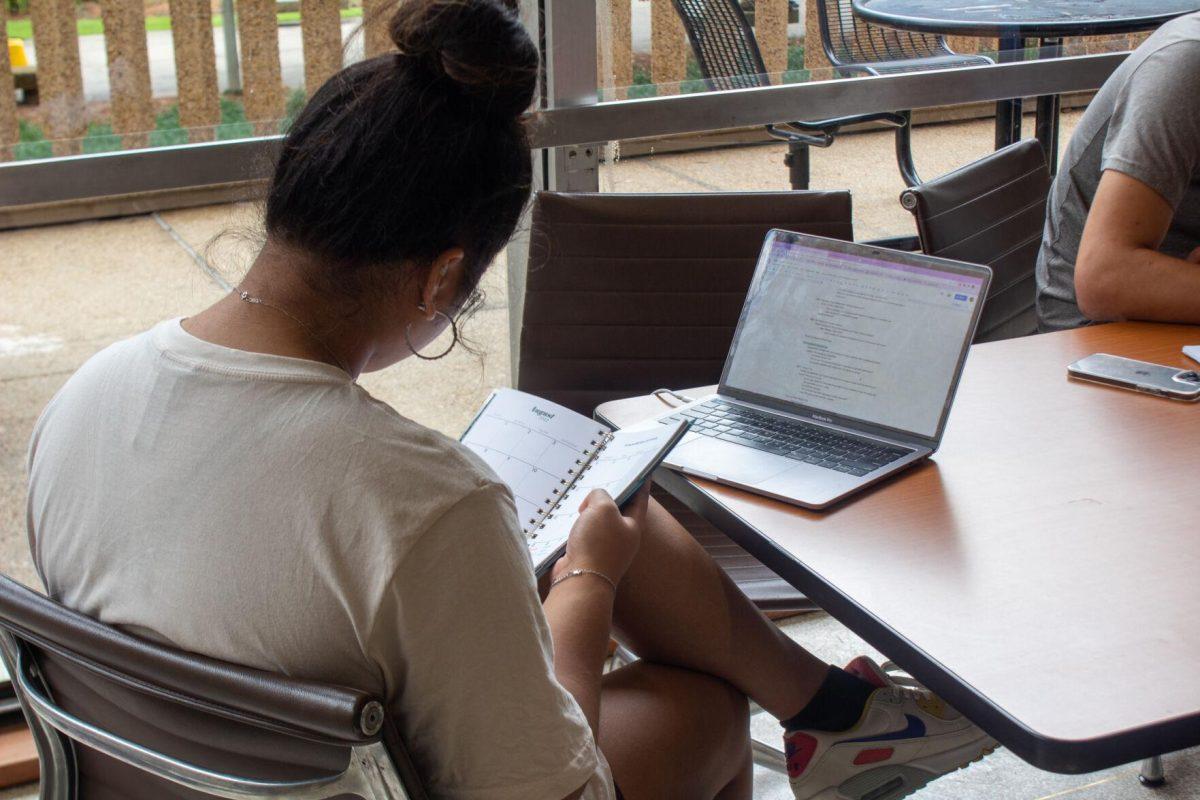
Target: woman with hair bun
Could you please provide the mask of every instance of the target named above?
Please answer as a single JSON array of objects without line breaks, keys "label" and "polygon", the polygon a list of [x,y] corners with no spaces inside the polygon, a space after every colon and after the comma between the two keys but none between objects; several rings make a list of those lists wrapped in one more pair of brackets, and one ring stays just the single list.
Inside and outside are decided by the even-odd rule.
[{"label": "woman with hair bun", "polygon": [[[34,558],[49,593],[72,608],[142,635],[228,661],[377,692],[385,697],[433,797],[471,800],[749,798],[752,780],[747,696],[782,720],[796,797],[857,798],[888,783],[894,799],[977,757],[994,743],[926,692],[902,689],[864,657],[842,670],[818,661],[768,622],[678,524],[644,492],[623,512],[602,491],[589,495],[544,597],[540,597],[509,491],[486,465],[460,444],[413,422],[357,386],[357,376],[427,352],[429,344],[474,305],[481,276],[510,237],[530,196],[531,160],[522,118],[538,86],[538,53],[513,8],[499,0],[409,0],[396,9],[389,28],[398,51],[346,67],[314,94],[283,141],[266,200],[265,242],[239,287],[211,307],[108,347],[87,362],[52,400],[36,425],[30,451],[29,532]],[[622,639],[642,660],[602,675],[610,633]]]}]

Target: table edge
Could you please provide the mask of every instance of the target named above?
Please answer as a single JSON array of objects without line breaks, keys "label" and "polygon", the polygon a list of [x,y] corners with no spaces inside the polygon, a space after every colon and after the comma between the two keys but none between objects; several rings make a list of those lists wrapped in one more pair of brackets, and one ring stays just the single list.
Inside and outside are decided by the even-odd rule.
[{"label": "table edge", "polygon": [[853,11],[868,22],[900,30],[939,35],[953,36],[996,37],[1015,36],[1023,38],[1058,38],[1139,32],[1153,29],[1179,16],[1194,12],[1172,12],[1141,17],[1134,23],[1127,19],[1109,22],[1095,21],[1086,24],[1070,23],[1021,23],[1005,25],[994,22],[954,22],[923,17],[909,17],[863,8],[860,0],[852,0]]},{"label": "table edge", "polygon": [[[1038,732],[1003,709],[875,615],[842,594],[808,566],[756,530],[721,501],[681,473],[662,466],[652,475],[655,483],[712,524],[841,623],[883,653],[1027,763],[1044,770],[1062,774],[1082,774],[1200,745],[1200,712],[1087,739],[1063,739]],[[617,427],[597,409],[592,416],[610,427]]]}]

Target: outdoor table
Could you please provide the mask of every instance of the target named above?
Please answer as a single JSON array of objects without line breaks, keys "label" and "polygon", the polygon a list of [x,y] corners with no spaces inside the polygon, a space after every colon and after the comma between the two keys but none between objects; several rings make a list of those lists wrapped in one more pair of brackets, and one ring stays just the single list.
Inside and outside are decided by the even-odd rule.
[{"label": "outdoor table", "polygon": [[[870,22],[898,29],[925,33],[998,38],[1000,61],[1016,61],[1022,58],[1029,40],[1036,40],[1048,56],[1060,55],[1062,39],[1066,37],[1112,35],[1150,30],[1175,17],[1200,10],[1200,0],[852,0],[854,11]],[[1057,170],[1059,96],[1038,98],[1036,134],[1045,149],[1051,173]],[[997,104],[995,145],[997,149],[1021,139],[1022,99],[1016,98]]]},{"label": "outdoor table", "polygon": [[[1090,353],[1105,352],[1189,369],[1196,366],[1181,353],[1181,346],[1200,342],[1200,327],[1142,323],[1115,323],[972,346],[941,448],[932,459],[823,512],[816,512],[663,468],[654,480],[1030,764],[1047,770],[1068,773],[1089,772],[1200,744],[1200,683],[1189,676],[1200,659],[1200,592],[1196,591],[1200,560],[1195,483],[1200,472],[1200,406],[1067,379],[1066,365]],[[652,395],[601,404],[596,417],[624,428],[662,413],[668,407]],[[696,398],[713,389],[677,387]]]}]

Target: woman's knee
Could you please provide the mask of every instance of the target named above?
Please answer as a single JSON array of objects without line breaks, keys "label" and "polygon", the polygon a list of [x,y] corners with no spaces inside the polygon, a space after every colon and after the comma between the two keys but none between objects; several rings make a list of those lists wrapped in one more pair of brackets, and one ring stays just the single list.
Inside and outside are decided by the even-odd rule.
[{"label": "woman's knee", "polygon": [[638,662],[606,676],[602,694],[600,744],[627,799],[715,797],[743,773],[750,756],[748,703],[746,697],[725,681],[698,672],[642,662]]}]

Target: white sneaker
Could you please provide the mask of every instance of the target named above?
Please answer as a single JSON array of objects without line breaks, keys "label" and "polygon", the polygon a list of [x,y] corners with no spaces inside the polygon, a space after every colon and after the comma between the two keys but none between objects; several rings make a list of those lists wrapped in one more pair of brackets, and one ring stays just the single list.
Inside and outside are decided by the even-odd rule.
[{"label": "white sneaker", "polygon": [[859,722],[849,730],[838,732],[810,730],[787,731],[784,740],[789,778],[796,800],[897,800],[912,793],[939,777],[968,765],[993,751],[998,744],[930,691],[897,684],[883,669],[866,657],[858,657],[845,670],[879,687],[869,698]]}]

